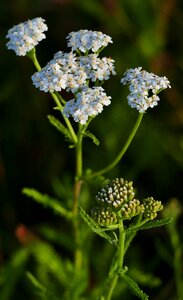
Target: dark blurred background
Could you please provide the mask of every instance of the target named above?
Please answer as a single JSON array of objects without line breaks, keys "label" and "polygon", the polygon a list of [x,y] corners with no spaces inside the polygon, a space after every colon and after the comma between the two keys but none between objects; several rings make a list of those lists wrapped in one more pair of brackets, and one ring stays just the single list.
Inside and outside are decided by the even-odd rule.
[{"label": "dark blurred background", "polygon": [[0,2],[0,25],[1,29],[0,42],[1,46],[0,69],[1,82],[0,97],[0,206],[0,264],[4,264],[19,245],[14,231],[19,224],[24,224],[29,227],[45,222],[52,222],[52,214],[22,195],[21,190],[24,186],[33,187],[54,196],[59,180],[67,179],[72,180],[74,157],[72,149],[68,150],[63,137],[49,124],[46,115],[52,113],[53,103],[49,95],[40,92],[33,87],[30,77],[35,71],[31,62],[25,57],[17,57],[13,51],[8,51],[5,45],[7,41],[5,37],[9,28],[19,23],[39,16],[45,19],[48,26],[47,38],[41,42],[37,48],[38,59],[43,67],[52,57],[54,53],[60,50],[67,51],[65,38],[69,32],[84,29],[99,30],[111,36],[114,42],[103,51],[102,55],[111,56],[116,62],[117,75],[105,82],[104,86],[108,94],[112,96],[112,105],[106,108],[102,114],[96,117],[91,126],[91,130],[101,141],[100,147],[95,146],[91,141],[86,140],[84,154],[85,166],[95,170],[104,166],[114,158],[120,146],[126,139],[138,115],[137,111],[129,107],[126,100],[127,88],[120,84],[120,79],[127,68],[141,66],[145,69],[161,76],[167,76],[171,83],[172,88],[161,93],[161,100],[158,106],[147,112],[138,133],[125,156],[118,166],[107,175],[111,178],[120,176],[134,181],[140,195],[145,196],[151,195],[165,203],[172,197],[177,197],[182,204],[183,144],[183,101],[182,97],[183,87],[182,81],[183,61],[183,2],[179,0],[83,0],[10,0]]}]

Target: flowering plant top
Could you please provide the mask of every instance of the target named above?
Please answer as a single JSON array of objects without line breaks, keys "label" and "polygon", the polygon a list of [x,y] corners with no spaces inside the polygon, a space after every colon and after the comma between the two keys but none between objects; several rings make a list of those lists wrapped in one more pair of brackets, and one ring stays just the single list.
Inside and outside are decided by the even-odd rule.
[{"label": "flowering plant top", "polygon": [[[63,113],[66,118],[73,117],[74,121],[84,125],[90,116],[93,117],[102,112],[104,106],[111,104],[111,96],[107,96],[103,88],[101,87],[104,81],[109,79],[111,75],[116,75],[113,58],[101,57],[100,59],[99,54],[108,44],[113,42],[111,37],[99,31],[95,31],[83,29],[78,31],[69,33],[67,37],[67,46],[71,48],[71,52],[66,52],[60,51],[56,53],[51,61],[46,64],[42,69],[38,66],[38,71],[32,77],[32,81],[36,88],[39,88],[41,91],[53,93],[65,90],[73,93],[74,98],[65,103],[64,102]],[[137,109],[140,113],[144,113],[148,108],[152,108],[157,105],[160,99],[158,95],[160,91],[170,87],[170,82],[165,76],[161,77],[143,70],[141,66],[136,68],[127,70],[121,80],[121,84],[128,85],[130,92],[127,98],[130,106]],[[15,26],[9,30],[7,36],[10,40],[7,44],[7,48],[14,50],[17,55],[32,56],[34,48],[45,36],[44,32],[48,29],[44,19],[40,18],[36,18]]]}]

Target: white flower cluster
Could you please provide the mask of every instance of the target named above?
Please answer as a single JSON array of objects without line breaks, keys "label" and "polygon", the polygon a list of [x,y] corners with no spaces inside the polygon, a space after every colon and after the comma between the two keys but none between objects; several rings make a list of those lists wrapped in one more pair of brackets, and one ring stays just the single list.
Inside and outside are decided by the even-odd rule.
[{"label": "white flower cluster", "polygon": [[[71,47],[71,52],[65,53],[61,51],[57,52],[51,61],[39,71],[35,73],[32,77],[33,84],[42,91],[47,92],[59,92],[63,90],[74,93],[75,98],[67,102],[64,108],[64,113],[66,117],[72,116],[76,122],[79,122],[84,125],[90,116],[95,116],[103,110],[103,106],[107,106],[111,103],[110,98],[112,98],[107,96],[102,87],[93,87],[92,89],[93,82],[108,80],[111,74],[114,75],[116,74],[114,67],[114,60],[106,57],[100,58],[98,56],[99,52],[110,43],[112,43],[111,37],[101,32],[86,30],[81,30],[77,32],[71,32],[67,37],[67,43],[68,47]],[[45,38],[44,32],[48,29],[44,19],[40,18],[36,18],[15,26],[9,30],[7,36],[10,40],[7,44],[8,49],[11,49],[15,51],[17,55],[24,56],[38,44],[38,42]],[[90,50],[95,53],[87,54]],[[84,52],[83,56],[80,54]]]},{"label": "white flower cluster", "polygon": [[90,49],[92,52],[96,52],[100,49],[107,46],[110,43],[112,43],[112,41],[111,37],[101,32],[88,30],[80,30],[76,32],[72,32],[67,36],[68,44],[67,42],[68,47],[71,47],[72,51],[78,50],[84,53],[88,52]]},{"label": "white flower cluster", "polygon": [[92,54],[88,56],[76,56],[76,54],[72,52],[66,53],[60,51],[55,54],[53,59],[40,71],[35,73],[32,77],[33,84],[42,91],[47,92],[62,91],[60,90],[65,89],[74,93],[79,89],[81,89],[87,86],[87,81],[91,79],[94,83],[97,79],[101,81],[109,79],[110,74],[115,74],[114,65],[113,66],[114,61],[110,58],[103,57],[101,60],[96,54]]},{"label": "white flower cluster", "polygon": [[48,27],[47,26],[44,22],[46,21],[40,17],[39,18],[35,18],[31,20],[29,20],[25,22],[15,26],[10,29],[9,29],[8,33],[5,37],[10,39],[8,43],[6,44],[8,49],[14,50],[17,55],[20,56],[24,56],[37,45],[40,41],[46,37],[44,33],[43,32],[47,31]]},{"label": "white flower cluster", "polygon": [[87,76],[83,69],[79,67],[77,63],[76,56],[73,52],[67,53],[60,51],[55,54],[53,59],[43,68],[38,72],[37,72],[31,77],[34,85],[42,91],[47,92],[61,91],[62,89],[66,89],[69,91],[76,92],[80,88],[86,87],[86,82]]},{"label": "white flower cluster", "polygon": [[171,87],[170,84],[169,80],[164,76],[165,77],[160,77],[152,73],[150,73],[144,70],[140,67],[134,69],[130,69],[126,71],[124,76],[121,80],[121,81],[124,85],[128,84],[129,86],[130,93],[127,98],[128,100],[129,105],[133,108],[135,108],[141,113],[145,112],[149,107],[153,107],[157,105],[159,100],[160,100],[158,96],[157,95],[160,91]]},{"label": "white flower cluster", "polygon": [[95,116],[103,111],[103,105],[107,106],[111,103],[110,98],[111,100],[111,97],[106,95],[105,90],[101,87],[95,87],[91,88],[87,87],[80,91],[82,92],[77,93],[76,98],[66,102],[63,112],[66,117],[70,117],[71,116],[74,118],[75,122],[78,122],[82,124],[85,124],[90,116]]},{"label": "white flower cluster", "polygon": [[82,56],[78,57],[78,60],[79,66],[83,68],[87,75],[87,78],[94,82],[98,79],[98,80],[102,81],[104,80],[108,80],[111,74],[114,75],[116,74],[114,67],[114,60],[110,58],[104,57],[100,59],[96,54],[91,54],[87,56]]}]

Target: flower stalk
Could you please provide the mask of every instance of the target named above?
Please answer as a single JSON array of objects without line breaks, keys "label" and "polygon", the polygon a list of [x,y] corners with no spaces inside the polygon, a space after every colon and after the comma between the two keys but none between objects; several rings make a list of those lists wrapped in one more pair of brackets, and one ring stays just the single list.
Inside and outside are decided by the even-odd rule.
[{"label": "flower stalk", "polygon": [[132,141],[140,125],[144,114],[143,113],[139,113],[137,120],[131,132],[122,148],[118,155],[116,157],[109,165],[102,169],[93,173],[89,174],[87,177],[87,179],[91,179],[97,176],[99,176],[108,172],[116,166],[122,158],[126,152]]}]

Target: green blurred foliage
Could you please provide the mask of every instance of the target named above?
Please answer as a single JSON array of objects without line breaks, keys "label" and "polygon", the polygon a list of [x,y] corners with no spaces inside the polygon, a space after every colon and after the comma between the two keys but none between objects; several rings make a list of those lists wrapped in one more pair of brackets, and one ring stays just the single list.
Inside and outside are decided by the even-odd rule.
[{"label": "green blurred foliage", "polygon": [[[0,42],[1,46],[0,69],[1,82],[0,105],[0,192],[1,203],[0,218],[0,266],[7,265],[5,280],[14,271],[16,276],[11,277],[9,290],[2,291],[0,300],[17,299],[36,299],[27,292],[31,289],[24,276],[26,260],[32,266],[31,271],[36,271],[40,280],[50,272],[44,270],[39,256],[34,256],[34,263],[28,258],[25,244],[21,251],[23,243],[19,235],[15,234],[16,227],[22,223],[29,227],[44,239],[55,243],[61,253],[70,255],[69,247],[64,248],[64,234],[63,241],[58,238],[58,230],[64,233],[65,225],[60,218],[31,201],[21,194],[21,189],[25,186],[37,188],[41,191],[62,197],[68,188],[69,194],[73,178],[74,162],[73,149],[68,149],[63,137],[49,123],[46,116],[52,112],[53,103],[49,95],[40,92],[33,87],[30,77],[34,72],[34,67],[26,57],[17,57],[5,47],[7,30],[14,25],[31,18],[40,16],[45,18],[48,26],[47,39],[41,42],[37,50],[41,65],[46,64],[58,50],[66,50],[66,36],[69,32],[84,29],[100,30],[113,38],[113,44],[104,50],[104,55],[115,58],[117,75],[103,85],[112,97],[112,105],[105,109],[103,113],[97,117],[91,126],[91,130],[101,142],[99,148],[86,138],[84,151],[85,167],[96,170],[112,160],[119,151],[119,146],[127,137],[137,117],[137,112],[128,107],[126,100],[127,89],[120,84],[120,79],[127,68],[140,66],[159,75],[167,75],[173,88],[162,93],[160,105],[147,113],[135,139],[121,163],[110,173],[108,177],[120,176],[134,181],[143,197],[151,195],[165,202],[170,198],[176,196],[182,203],[183,143],[183,102],[182,98],[183,88],[182,82],[183,60],[183,2],[179,0],[37,0],[12,0],[0,2],[0,15],[1,31]],[[156,237],[156,232],[141,235],[128,258],[131,265],[148,273],[154,272],[161,280],[166,287],[173,275],[168,267],[157,254],[153,241]],[[98,273],[91,278],[91,287],[103,277],[108,268],[105,263],[112,254],[106,245],[97,238],[94,245],[98,252],[104,253],[102,260],[91,253],[92,259],[92,274]],[[158,287],[153,294],[156,300],[167,299]],[[91,201],[92,206],[96,187],[92,186],[90,193]],[[20,263],[16,272],[13,265]],[[69,268],[69,262],[65,261],[65,268]],[[44,253],[52,251],[48,247]],[[57,281],[65,280],[58,277]],[[48,283],[49,279],[43,278]],[[70,245],[69,239],[66,244]],[[165,234],[162,230],[160,234]]]}]

